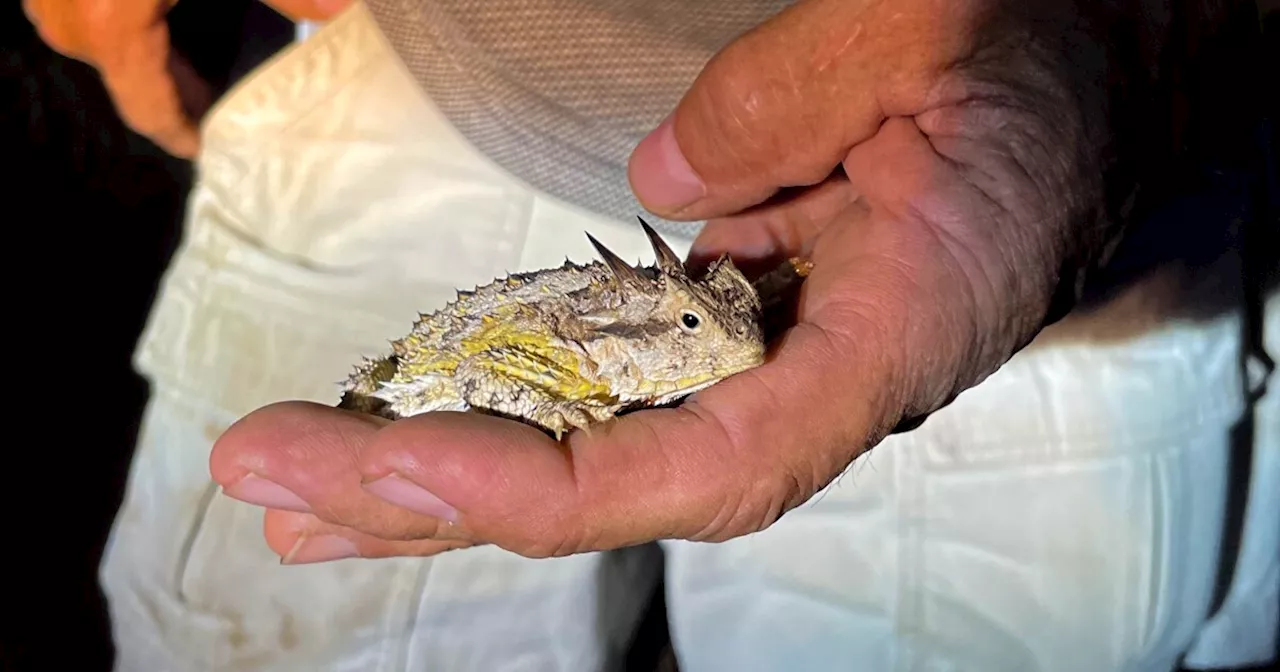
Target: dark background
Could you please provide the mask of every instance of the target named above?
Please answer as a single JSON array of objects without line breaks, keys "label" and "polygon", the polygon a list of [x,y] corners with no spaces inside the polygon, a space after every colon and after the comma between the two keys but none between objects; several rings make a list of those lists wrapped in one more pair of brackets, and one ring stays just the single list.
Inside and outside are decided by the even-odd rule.
[{"label": "dark background", "polygon": [[[8,295],[5,326],[11,384],[8,391],[28,400],[10,420],[24,429],[7,437],[5,454],[24,453],[6,472],[15,489],[4,493],[6,520],[31,529],[0,539],[0,555],[28,571],[6,572],[0,619],[0,660],[6,670],[45,670],[64,663],[80,670],[109,670],[113,655],[104,600],[97,584],[97,565],[123,490],[148,385],[131,369],[131,356],[162,274],[178,240],[192,174],[190,163],[171,157],[122,125],[94,69],[53,52],[36,36],[17,0],[6,0],[0,3],[0,191],[0,222],[8,238],[4,256]],[[169,16],[174,43],[219,92],[291,40],[293,24],[255,0],[182,0]],[[40,391],[42,383],[59,392]],[[21,515],[35,506],[40,513]]]},{"label": "dark background", "polygon": [[[122,124],[95,70],[49,50],[26,20],[18,0],[0,0],[0,225],[8,237],[4,257],[7,298],[2,327],[12,362],[0,364],[21,412],[10,415],[14,430],[2,444],[7,456],[18,458],[5,472],[12,487],[0,490],[0,509],[12,526],[0,539],[0,615],[0,670],[49,670],[66,663],[79,671],[110,670],[114,649],[96,572],[114,515],[121,502],[134,443],[148,392],[146,382],[132,370],[131,358],[160,279],[177,244],[193,177],[190,163],[170,156]],[[173,44],[219,94],[293,39],[294,24],[256,0],[183,0],[167,15]],[[652,671],[667,642],[661,591],[638,637],[629,668]]]},{"label": "dark background", "polygon": [[[79,670],[107,670],[112,658],[110,634],[96,572],[111,521],[120,502],[147,386],[131,369],[130,358],[159,281],[178,238],[192,176],[189,163],[168,156],[121,124],[94,70],[50,51],[32,31],[17,0],[0,3],[0,197],[0,221],[6,237],[4,263],[7,293],[4,308],[6,407],[4,486],[0,491],[6,525],[0,532],[0,670],[45,670],[68,664]],[[255,0],[182,0],[168,17],[175,45],[219,93],[292,39],[292,24]],[[667,641],[660,596],[638,639],[632,669],[652,669]],[[1275,11],[1266,23],[1270,41],[1256,71],[1232,86],[1280,87]],[[1274,232],[1254,244],[1275,246]]]}]

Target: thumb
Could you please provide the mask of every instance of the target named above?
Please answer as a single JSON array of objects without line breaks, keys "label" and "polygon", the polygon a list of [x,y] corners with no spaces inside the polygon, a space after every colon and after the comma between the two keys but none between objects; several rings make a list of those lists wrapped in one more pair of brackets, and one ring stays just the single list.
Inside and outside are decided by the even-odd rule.
[{"label": "thumb", "polygon": [[661,216],[685,221],[730,215],[764,201],[782,188],[814,185],[829,177],[853,146],[871,137],[887,116],[917,113],[910,108],[924,101],[928,73],[940,71],[962,45],[944,24],[955,11],[944,2],[918,2],[904,8],[892,3],[839,0],[802,0],[733,42],[710,61],[668,119],[637,145],[629,161],[629,181],[641,204]]}]

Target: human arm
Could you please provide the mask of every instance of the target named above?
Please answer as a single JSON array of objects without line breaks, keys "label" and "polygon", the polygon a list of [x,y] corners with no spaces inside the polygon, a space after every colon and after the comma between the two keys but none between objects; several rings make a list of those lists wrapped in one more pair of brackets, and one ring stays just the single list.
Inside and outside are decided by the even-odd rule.
[{"label": "human arm", "polygon": [[[768,364],[702,392],[680,408],[635,413],[590,436],[570,435],[568,452],[522,425],[480,416],[435,414],[389,424],[309,404],[280,404],[249,415],[219,439],[210,464],[229,495],[265,505],[262,483],[273,482],[295,494],[268,514],[268,541],[282,555],[297,547],[299,535],[335,534],[353,542],[361,555],[427,554],[469,543],[491,543],[528,555],[557,555],[675,537],[718,541],[761,529],[812,495],[895,426],[938,408],[994,371],[1056,314],[1054,297],[1075,295],[1077,270],[1087,270],[1115,231],[1111,182],[1118,184],[1111,88],[1102,84],[1127,70],[1100,35],[1074,29],[1081,15],[1066,4],[1058,15],[1014,16],[998,3],[858,3],[806,1],[734,44],[710,65],[667,127],[636,151],[632,180],[645,205],[667,216],[714,219],[694,247],[700,255],[727,249],[745,257],[809,252],[815,264],[798,308],[798,324],[778,343]],[[709,195],[700,205],[675,213],[644,181],[675,164],[653,152],[673,145],[700,174]],[[789,200],[741,213],[780,187],[793,187]],[[421,510],[420,516],[384,501],[384,497]],[[411,503],[412,487],[435,494]]]}]

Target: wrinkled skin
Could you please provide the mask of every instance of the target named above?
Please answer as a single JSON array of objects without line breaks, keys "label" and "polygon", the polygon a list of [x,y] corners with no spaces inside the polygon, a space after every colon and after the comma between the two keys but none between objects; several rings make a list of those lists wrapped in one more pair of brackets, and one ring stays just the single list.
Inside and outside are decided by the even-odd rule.
[{"label": "wrinkled skin", "polygon": [[991,373],[1043,328],[1063,270],[1092,258],[1111,228],[1101,216],[1103,140],[1110,120],[1100,88],[1105,63],[1077,47],[1069,70],[1058,44],[1067,21],[1043,21],[1032,35],[997,2],[806,0],[738,40],[711,62],[669,119],[635,149],[630,168],[631,185],[648,208],[668,218],[712,220],[694,245],[693,259],[706,260],[728,250],[736,258],[772,260],[804,252],[815,262],[796,309],[796,325],[773,345],[767,364],[697,394],[679,408],[637,412],[588,435],[570,434],[568,452],[534,429],[500,419],[452,413],[431,414],[391,423],[308,403],[281,403],[257,410],[226,431],[211,452],[211,474],[231,497],[266,507],[265,541],[289,563],[314,562],[344,557],[425,556],[468,545],[493,544],[530,557],[562,555],[672,538],[720,541],[763,529],[809,498],[907,418],[936,410]]},{"label": "wrinkled skin", "polygon": [[[98,70],[116,108],[125,124],[173,155],[191,159],[199,149],[198,123],[213,100],[213,93],[188,62],[172,50],[164,16],[177,0],[23,0],[24,12],[46,44],[63,55],[82,61]],[[351,0],[265,0],[270,7],[293,20],[325,20],[343,9]]]}]

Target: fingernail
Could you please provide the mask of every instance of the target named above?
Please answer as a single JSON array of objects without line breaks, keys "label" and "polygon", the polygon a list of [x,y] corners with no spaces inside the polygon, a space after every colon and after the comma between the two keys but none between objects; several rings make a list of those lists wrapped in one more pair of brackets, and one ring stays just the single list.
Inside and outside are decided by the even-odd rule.
[{"label": "fingernail", "polygon": [[302,535],[295,543],[288,553],[281,558],[281,565],[294,565],[324,562],[347,558],[360,557],[356,545],[351,541],[343,537],[332,535],[322,535],[312,536]]},{"label": "fingernail", "polygon": [[252,504],[269,508],[308,513],[312,510],[305,501],[293,492],[269,480],[260,477],[254,474],[249,474],[236,483],[223,489],[224,494],[241,501]]},{"label": "fingernail", "polygon": [[392,474],[364,484],[364,489],[372,494],[393,504],[420,514],[439,518],[452,523],[457,522],[458,514],[457,510],[436,496],[412,482],[395,474]]},{"label": "fingernail", "polygon": [[638,198],[647,206],[666,211],[679,210],[706,196],[706,186],[688,162],[676,141],[672,117],[669,117],[639,143],[633,153],[630,173],[632,186]]}]

